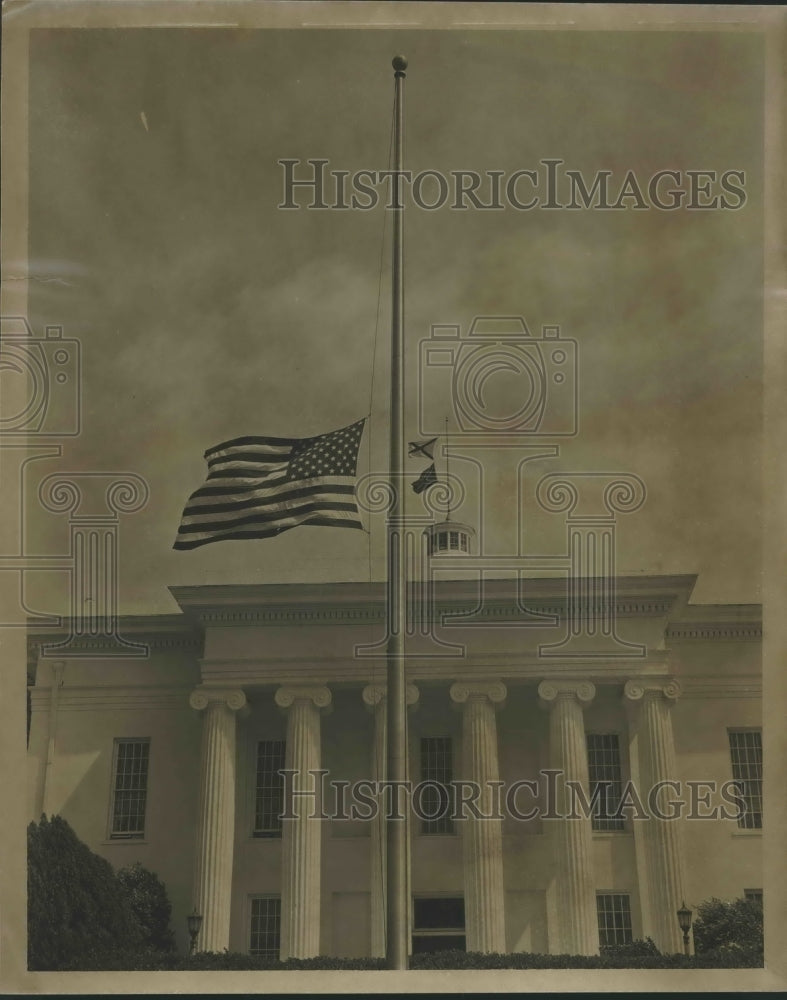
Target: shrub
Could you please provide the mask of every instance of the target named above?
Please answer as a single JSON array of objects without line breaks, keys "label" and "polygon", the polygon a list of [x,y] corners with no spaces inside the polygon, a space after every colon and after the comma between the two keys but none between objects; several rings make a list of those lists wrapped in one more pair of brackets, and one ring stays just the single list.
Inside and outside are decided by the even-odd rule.
[{"label": "shrub", "polygon": [[58,815],[28,826],[28,967],[32,970],[125,970],[173,967],[174,939],[169,924],[171,909],[164,885],[155,874],[136,864],[115,873],[110,863],[90,850],[76,835],[68,823]]},{"label": "shrub", "polygon": [[140,938],[139,928],[119,888],[113,869],[109,862],[95,854],[79,839],[66,821],[55,815],[49,821],[44,815],[39,824],[31,823],[28,829],[28,967],[37,970],[78,968],[82,962],[94,965],[115,948],[119,942],[136,945]]},{"label": "shrub", "polygon": [[757,901],[741,898],[729,902],[725,902],[714,897],[700,904],[697,910],[697,917],[694,923],[694,944],[697,954],[731,951],[746,953],[763,953],[763,912],[761,904]]},{"label": "shrub", "polygon": [[644,940],[638,939],[626,944],[621,944],[602,946],[600,950],[602,956],[624,959],[629,958],[636,958],[650,956],[659,956],[661,953],[649,936]]},{"label": "shrub", "polygon": [[762,956],[755,953],[744,952],[730,953],[713,952],[697,956],[685,956],[681,954],[660,955],[652,942],[636,942],[638,954],[603,954],[590,956],[574,955],[553,955],[534,953],[490,954],[454,951],[424,953],[412,956],[411,968],[448,970],[465,969],[669,969],[762,967]]},{"label": "shrub", "polygon": [[117,872],[117,877],[140,931],[141,946],[155,950],[172,951],[175,947],[174,934],[170,927],[171,907],[164,885],[155,874],[137,863],[121,869]]}]

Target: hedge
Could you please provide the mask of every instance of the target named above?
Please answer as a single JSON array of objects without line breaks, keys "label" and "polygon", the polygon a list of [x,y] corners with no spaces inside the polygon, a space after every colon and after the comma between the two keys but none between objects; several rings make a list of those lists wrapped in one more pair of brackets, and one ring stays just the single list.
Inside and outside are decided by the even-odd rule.
[{"label": "hedge", "polygon": [[[752,968],[763,967],[762,953],[730,949],[696,956],[648,954],[632,955],[609,954],[593,956],[567,955],[550,955],[535,953],[488,954],[474,952],[446,951],[417,954],[411,957],[410,968],[414,970],[579,969],[675,969]],[[307,959],[272,960],[237,952],[199,953],[193,956],[182,956],[153,951],[142,952],[134,950],[104,958],[101,964],[81,967],[114,971],[238,971],[381,970],[385,968],[385,959],[367,958],[346,959],[324,956]]]},{"label": "hedge", "polygon": [[[175,952],[170,925],[171,908],[164,885],[155,875],[137,864],[115,873],[111,865],[82,843],[64,819],[55,816],[28,827],[28,968],[38,970],[101,971],[384,970],[385,960],[372,958],[343,959],[328,956],[280,961],[230,951],[183,956]],[[671,969],[754,968],[763,966],[761,905],[744,899],[726,903],[712,898],[699,906],[695,929],[696,956],[661,955],[651,939],[603,949],[599,956],[551,955],[535,953],[487,954],[475,952],[441,951],[413,955],[409,966],[415,970],[518,969]]]}]

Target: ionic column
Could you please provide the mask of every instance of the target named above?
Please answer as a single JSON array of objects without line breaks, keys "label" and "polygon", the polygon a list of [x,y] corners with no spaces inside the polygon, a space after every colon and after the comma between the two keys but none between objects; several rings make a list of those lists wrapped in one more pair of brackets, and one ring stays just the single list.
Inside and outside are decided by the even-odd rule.
[{"label": "ionic column", "polygon": [[[506,949],[505,930],[505,901],[503,868],[502,820],[469,816],[462,821],[464,887],[467,951],[504,953]],[[456,682],[450,688],[450,698],[462,708],[462,742],[463,778],[476,784],[482,790],[476,804],[481,816],[492,816],[499,812],[497,801],[499,789],[489,783],[499,781],[498,749],[495,711],[504,701],[507,691],[502,682]]]},{"label": "ionic column", "polygon": [[[680,824],[678,820],[661,818],[651,812],[636,843],[638,849],[644,853],[644,867],[647,877],[647,900],[648,912],[644,921],[659,949],[665,953],[682,952],[682,936],[676,914],[685,896]],[[651,789],[659,782],[672,781],[677,779],[671,712],[671,708],[681,693],[677,680],[663,679],[629,680],[624,687],[624,696],[631,711],[630,722],[636,734],[640,798],[645,801]],[[663,796],[656,796],[656,801],[663,803]]]},{"label": "ionic column", "polygon": [[[386,852],[384,796],[376,796],[378,812],[372,824],[370,849],[371,855],[371,953],[373,957],[384,957],[386,953],[385,927],[386,923],[386,879],[387,875]],[[386,685],[369,685],[362,690],[363,700],[368,709],[374,713],[374,742],[372,756],[372,779],[376,782],[384,781],[386,777],[387,720],[386,705]],[[408,707],[416,705],[420,693],[414,684],[406,684],[406,701]]]},{"label": "ionic column", "polygon": [[194,904],[203,918],[197,942],[197,950],[219,952],[229,948],[235,809],[235,771],[236,713],[246,706],[246,698],[242,690],[199,688],[191,693],[189,701],[191,707],[204,712],[201,755],[200,798],[194,884]]},{"label": "ionic column", "polygon": [[[598,953],[599,943],[595,886],[591,854],[591,817],[551,819],[556,850],[555,856],[558,915],[559,922],[557,952],[587,955]],[[571,802],[564,781],[578,781],[587,796],[589,783],[583,710],[595,695],[595,687],[591,682],[569,681],[543,681],[538,688],[539,697],[550,709],[550,766],[562,772],[557,781],[555,810],[564,818],[571,810]]]},{"label": "ionic column", "polygon": [[328,687],[285,686],[278,689],[275,695],[276,705],[287,710],[286,769],[295,771],[291,789],[316,794],[303,796],[294,795],[291,803],[285,803],[285,810],[293,817],[282,821],[282,873],[280,958],[309,958],[320,954],[321,821],[318,817],[310,818],[319,804],[319,784],[309,772],[321,768],[320,710],[326,710],[332,701]]}]

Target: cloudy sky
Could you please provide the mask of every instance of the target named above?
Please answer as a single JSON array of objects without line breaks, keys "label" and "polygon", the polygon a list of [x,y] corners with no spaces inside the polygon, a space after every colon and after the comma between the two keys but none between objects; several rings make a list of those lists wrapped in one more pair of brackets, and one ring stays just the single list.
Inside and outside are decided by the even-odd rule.
[{"label": "cloudy sky", "polygon": [[[700,573],[694,601],[746,603],[760,601],[763,37],[739,32],[279,30],[58,30],[33,31],[30,49],[30,163],[29,242],[32,325],[59,324],[82,344],[84,430],[64,451],[60,469],[135,471],[150,484],[150,504],[121,524],[121,605],[128,612],[175,610],[166,587],[177,584],[360,580],[382,577],[381,534],[304,527],[265,541],[222,543],[183,553],[171,550],[183,503],[204,478],[203,450],[238,434],[309,436],[348,424],[369,411],[375,336],[378,329],[371,431],[363,446],[363,467],[385,467],[389,305],[385,211],[282,211],[282,158],[325,158],[338,171],[387,168],[393,87],[390,59],[400,50],[408,56],[406,166],[413,170],[532,170],[551,156],[587,176],[610,169],[619,183],[628,169],[645,181],[658,170],[745,170],[747,203],[737,211],[466,211],[407,209],[407,369],[412,436],[417,434],[417,346],[436,322],[468,325],[475,315],[522,315],[533,333],[551,323],[579,344],[580,434],[560,446],[560,457],[534,464],[519,501],[510,459],[486,455],[485,541],[491,551],[512,551],[520,502],[533,550],[558,552],[564,539],[561,515],[535,516],[532,488],[541,475],[558,470],[634,472],[648,485],[643,509],[619,522],[619,572]],[[30,541],[40,551],[64,549],[65,523],[30,508]],[[463,518],[477,518],[476,490],[470,483]],[[38,601],[57,602],[52,586]]]}]

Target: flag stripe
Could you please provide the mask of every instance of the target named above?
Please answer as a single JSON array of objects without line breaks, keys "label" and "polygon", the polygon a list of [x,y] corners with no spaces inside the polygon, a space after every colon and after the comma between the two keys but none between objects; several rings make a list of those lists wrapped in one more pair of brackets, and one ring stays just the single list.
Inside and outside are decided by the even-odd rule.
[{"label": "flag stripe", "polygon": [[294,438],[275,438],[247,436],[234,439],[224,442],[207,450],[204,454],[205,460],[221,452],[235,448],[251,446],[258,446],[271,449],[280,448],[284,452],[299,443],[302,439]]},{"label": "flag stripe", "polygon": [[323,482],[319,481],[283,492],[279,490],[257,490],[251,498],[236,500],[228,500],[222,503],[188,503],[183,513],[184,518],[193,515],[239,511],[251,508],[282,503],[320,494],[328,496],[338,494],[353,495],[355,490],[354,482]]},{"label": "flag stripe", "polygon": [[193,531],[184,536],[179,536],[179,541],[190,542],[194,539],[202,537],[215,537],[238,531],[256,531],[270,533],[274,531],[283,531],[303,523],[317,523],[326,524],[335,522],[340,524],[355,523],[360,527],[360,523],[354,512],[345,510],[326,513],[316,513],[305,508],[299,511],[291,513],[272,524],[265,522],[251,527],[247,525],[225,524],[211,530]]},{"label": "flag stripe", "polygon": [[[230,482],[220,485],[208,485],[201,487],[190,496],[188,502],[204,497],[228,496],[232,495],[251,494],[255,491],[261,489],[261,483],[266,481],[260,477],[239,479],[234,483]],[[282,477],[270,483],[287,483],[287,477]]]},{"label": "flag stripe", "polygon": [[297,516],[300,512],[313,513],[320,511],[347,511],[357,515],[357,507],[354,501],[350,502],[330,501],[321,499],[317,502],[311,501],[298,507],[284,505],[279,509],[271,512],[250,514],[242,517],[234,517],[224,520],[220,519],[213,519],[192,521],[182,523],[179,530],[179,534],[186,534],[216,530],[220,530],[229,524],[237,526],[252,524],[280,523],[290,515]]},{"label": "flag stripe", "polygon": [[210,542],[237,539],[249,539],[273,537],[294,527],[305,525],[358,528],[363,529],[361,522],[356,518],[345,513],[330,517],[317,515],[311,516],[306,513],[301,517],[293,518],[290,523],[283,523],[274,526],[249,529],[245,528],[229,527],[225,530],[219,532],[215,531],[181,537],[180,534],[173,547],[177,549],[192,549]]},{"label": "flag stripe", "polygon": [[225,479],[230,478],[252,478],[261,479],[278,472],[286,473],[290,462],[282,463],[278,462],[265,470],[258,466],[250,466],[238,465],[212,469],[207,476],[208,481]]},{"label": "flag stripe", "polygon": [[261,539],[274,537],[292,527],[301,526],[321,526],[364,529],[362,523],[356,520],[336,520],[325,518],[313,517],[296,524],[266,529],[231,531],[220,535],[212,534],[203,538],[190,538],[186,540],[178,539],[174,544],[173,548],[180,550],[191,550],[216,541],[241,540]]},{"label": "flag stripe", "polygon": [[213,469],[229,463],[249,463],[255,466],[286,465],[291,455],[292,449],[287,450],[289,451],[272,453],[257,453],[246,451],[233,452],[229,454],[220,454],[208,460],[208,468]]}]

